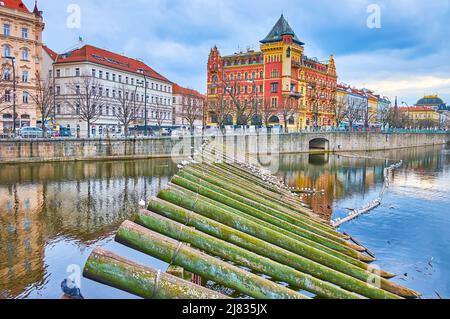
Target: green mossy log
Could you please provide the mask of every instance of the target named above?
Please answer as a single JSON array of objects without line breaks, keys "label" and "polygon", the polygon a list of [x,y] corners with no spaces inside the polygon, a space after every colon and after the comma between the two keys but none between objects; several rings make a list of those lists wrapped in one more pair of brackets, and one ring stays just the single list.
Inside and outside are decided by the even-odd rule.
[{"label": "green mossy log", "polygon": [[[319,233],[326,230],[319,230],[311,220],[309,225],[307,220],[301,220],[300,215],[296,218],[290,216],[282,212],[269,207],[257,201],[257,195],[250,194],[246,194],[247,197],[242,196],[204,180],[208,177],[201,178],[193,175],[186,171],[178,172],[179,176],[193,183],[183,183],[183,180],[179,180],[175,177],[171,182],[195,192],[197,185],[220,194],[220,198],[227,197],[247,206],[247,210],[239,209],[245,213],[250,211],[250,215],[256,217],[281,228],[296,235],[311,241],[310,244],[315,243],[322,245],[336,251],[360,260],[368,262],[374,261],[374,259],[353,249],[349,243],[343,239],[335,235],[336,232],[326,231],[335,238],[331,239],[323,236]],[[320,245],[315,247],[320,249]],[[177,183],[180,182],[185,185]]]},{"label": "green mossy log", "polygon": [[158,198],[153,198],[149,204],[149,210],[157,213],[165,217],[195,228],[204,233],[231,243],[260,255],[291,267],[319,279],[336,285],[348,291],[357,293],[368,298],[379,299],[396,299],[403,295],[410,297],[417,297],[417,295],[402,287],[399,287],[397,295],[369,285],[365,282],[300,256],[287,250],[235,229],[205,216]]},{"label": "green mossy log", "polygon": [[263,299],[310,299],[295,291],[275,283],[208,255],[176,240],[167,237],[136,224],[126,220],[119,229],[116,235],[116,241],[130,247],[171,264],[177,265],[189,271],[227,287],[231,288],[254,298]]},{"label": "green mossy log", "polygon": [[[91,254],[86,263],[83,275],[87,278],[130,293],[143,298],[150,299],[228,299],[228,297],[219,293],[194,284],[171,275],[135,263],[100,248],[96,248]],[[156,282],[158,286],[155,286]]]},{"label": "green mossy log", "polygon": [[[232,213],[213,204],[207,202],[198,197],[190,197],[178,191],[171,189],[164,189],[158,195],[158,197],[184,208],[198,213],[231,227],[290,251],[298,255],[363,281],[368,282],[377,277],[375,274],[371,274],[364,270],[338,258],[306,245],[287,236],[242,217]],[[395,293],[403,290],[408,291],[407,287],[399,290],[399,286],[382,278],[378,278],[382,289]],[[404,292],[399,295],[403,296],[408,292]]]},{"label": "green mossy log", "polygon": [[253,270],[259,273],[267,275],[278,281],[287,283],[294,287],[311,292],[321,298],[334,299],[361,299],[361,297],[331,284],[302,273],[290,267],[254,253],[235,245],[208,235],[200,231],[157,214],[149,211],[142,211],[135,216],[134,221],[138,224],[159,233],[177,240],[189,243],[194,247],[211,255],[220,257],[224,259]]}]

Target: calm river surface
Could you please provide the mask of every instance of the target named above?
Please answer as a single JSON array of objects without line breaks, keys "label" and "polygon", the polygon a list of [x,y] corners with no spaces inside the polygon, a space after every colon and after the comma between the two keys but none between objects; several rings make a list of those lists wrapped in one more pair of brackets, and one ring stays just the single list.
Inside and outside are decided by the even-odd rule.
[{"label": "calm river surface", "polygon": [[[176,166],[169,160],[145,160],[141,161],[0,165],[0,298],[61,298],[60,282],[72,271],[82,268],[91,251],[98,246],[105,247],[121,255],[162,270],[166,270],[166,264],[117,244],[113,239],[115,230],[136,211],[138,200],[151,198],[167,183],[176,171]],[[286,155],[281,157],[279,176],[292,186],[324,189],[326,193],[305,198],[306,202],[328,219],[346,216],[351,208],[358,208],[378,197],[383,185],[383,168],[400,160],[405,160],[404,166],[395,172],[392,184],[384,198],[383,205],[371,213],[343,226],[341,230],[348,232],[373,251],[380,267],[400,275],[393,280],[423,293],[425,298],[450,298],[450,147],[437,147],[378,153],[363,154],[377,159],[354,158],[351,153],[344,156],[302,155]],[[82,278],[82,292],[85,298],[135,298],[127,294]]]}]

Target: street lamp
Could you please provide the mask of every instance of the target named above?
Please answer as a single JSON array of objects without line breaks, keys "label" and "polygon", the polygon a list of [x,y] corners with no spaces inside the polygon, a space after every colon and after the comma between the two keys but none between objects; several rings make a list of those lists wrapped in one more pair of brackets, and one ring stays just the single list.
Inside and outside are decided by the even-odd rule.
[{"label": "street lamp", "polygon": [[15,62],[15,57],[10,56],[6,56],[5,58],[11,60],[12,64],[13,72],[13,136],[15,139],[16,135],[16,81]]},{"label": "street lamp", "polygon": [[147,77],[144,69],[139,69],[140,73],[143,75],[144,79],[144,120],[144,136],[147,137],[148,137],[148,124],[147,105]]}]

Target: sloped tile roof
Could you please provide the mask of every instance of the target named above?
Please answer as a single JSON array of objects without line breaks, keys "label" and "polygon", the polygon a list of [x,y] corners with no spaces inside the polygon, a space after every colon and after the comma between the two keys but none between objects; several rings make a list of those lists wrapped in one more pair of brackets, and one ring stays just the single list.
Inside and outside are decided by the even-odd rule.
[{"label": "sloped tile roof", "polygon": [[172,82],[141,61],[134,59],[89,45],[86,45],[81,48],[65,53],[58,55],[56,63],[90,62],[132,73],[141,74],[141,70],[145,70],[145,74],[149,77],[155,79],[165,82],[172,83]]},{"label": "sloped tile roof", "polygon": [[0,7],[2,6],[10,9],[17,10],[28,13],[31,13],[26,6],[21,0],[0,0]]}]

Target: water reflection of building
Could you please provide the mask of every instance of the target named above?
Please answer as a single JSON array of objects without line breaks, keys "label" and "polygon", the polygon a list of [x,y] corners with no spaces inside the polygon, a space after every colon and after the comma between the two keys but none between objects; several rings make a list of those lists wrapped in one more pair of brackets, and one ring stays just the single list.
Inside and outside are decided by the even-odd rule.
[{"label": "water reflection of building", "polygon": [[0,297],[13,297],[18,295],[26,289],[30,285],[42,282],[45,273],[44,258],[44,234],[43,225],[41,221],[41,214],[43,205],[42,196],[42,187],[34,185],[29,186],[25,185],[21,186],[13,185],[8,187],[0,186]]},{"label": "water reflection of building", "polygon": [[0,165],[0,298],[17,297],[34,288],[43,285],[47,276],[44,254],[47,244],[56,240],[72,240],[84,246],[109,236],[126,219],[134,213],[140,199],[147,199],[156,194],[158,190],[167,184],[175,169],[174,164],[169,160],[154,160],[150,161],[65,163],[55,164],[14,165]]},{"label": "water reflection of building", "polygon": [[[364,194],[370,188],[379,183],[383,183],[383,177],[384,161],[377,161],[345,157],[322,155],[298,155],[281,155],[279,176],[282,176],[287,184],[300,189],[304,188],[317,190],[316,194],[312,196],[302,196],[305,203],[311,206],[314,211],[318,213],[326,219],[331,219],[333,212],[333,205],[335,201],[351,194]],[[324,189],[324,193],[320,192]]]}]

